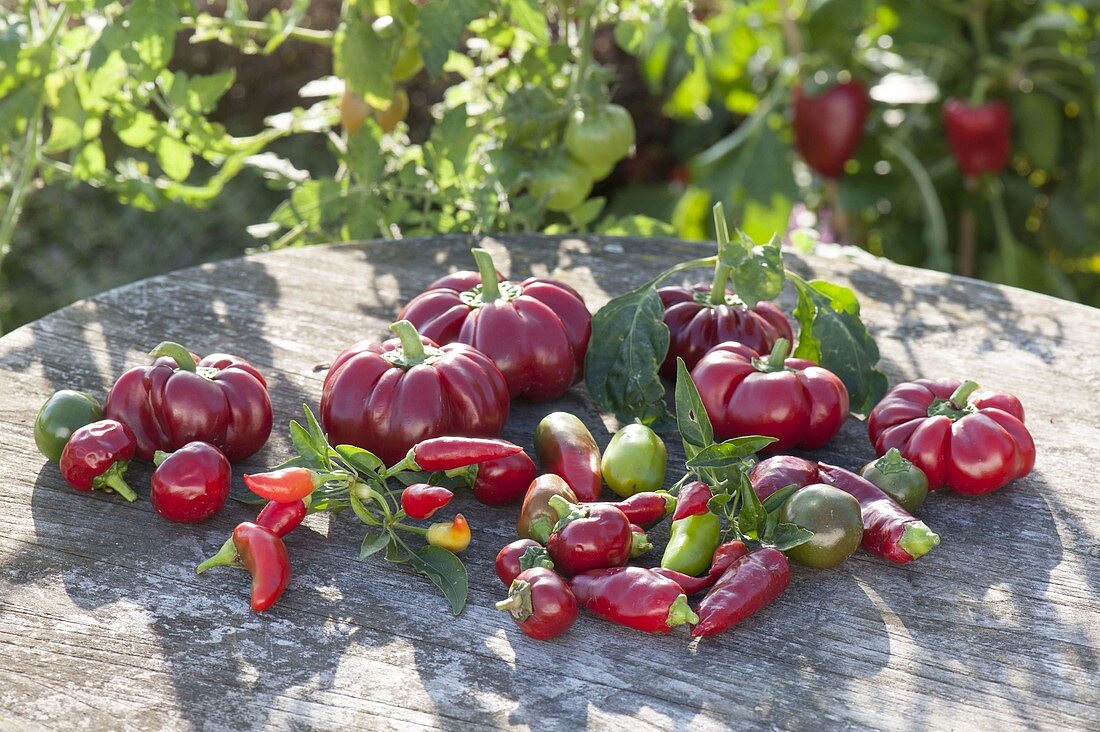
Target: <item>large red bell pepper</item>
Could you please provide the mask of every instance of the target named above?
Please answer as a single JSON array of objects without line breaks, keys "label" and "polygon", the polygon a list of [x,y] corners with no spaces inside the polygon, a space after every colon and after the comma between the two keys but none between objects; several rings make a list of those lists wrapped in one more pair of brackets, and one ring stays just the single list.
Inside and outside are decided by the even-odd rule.
[{"label": "large red bell pepper", "polygon": [[462,342],[471,345],[489,356],[504,375],[511,397],[524,397],[536,401],[547,401],[557,398],[581,378],[591,329],[591,316],[581,296],[566,284],[553,279],[531,278],[518,282],[500,281],[489,252],[474,248],[473,253],[481,273],[459,272],[436,281],[423,293],[413,298],[399,314],[399,318],[409,320],[423,335],[440,343]]},{"label": "large red bell pepper", "polygon": [[509,413],[509,397],[504,377],[486,355],[464,344],[456,343],[441,346],[419,335],[412,325],[405,320],[390,327],[399,337],[382,343],[364,340],[344,350],[332,364],[324,382],[320,406],[321,423],[333,444],[352,444],[371,451],[389,466],[403,459],[414,445],[429,438],[444,436],[493,437],[499,434]]},{"label": "large red bell pepper", "polygon": [[793,127],[795,147],[808,165],[825,178],[837,178],[843,173],[845,164],[855,153],[863,136],[870,105],[867,87],[857,79],[848,82],[835,84],[815,95],[807,95],[799,84],[793,90]]},{"label": "large red bell pepper", "polygon": [[966,177],[972,177],[987,173],[997,173],[1004,169],[1008,163],[1011,143],[1011,115],[1008,105],[1003,101],[998,100],[979,105],[973,105],[956,98],[950,98],[943,103],[942,118],[952,152],[960,169]]},{"label": "large red bell pepper", "polygon": [[764,450],[781,451],[796,447],[812,449],[822,446],[837,433],[849,413],[849,396],[843,382],[832,372],[804,359],[782,358],[787,350],[787,341],[779,340],[768,358],[761,358],[751,349],[739,343],[724,343],[712,349],[700,360],[691,373],[718,439],[750,435],[762,435],[777,438]]},{"label": "large red bell pepper", "polygon": [[890,390],[868,416],[868,433],[878,455],[883,455],[891,448],[896,448],[926,474],[931,490],[947,487],[955,492],[972,495],[989,493],[1030,472],[1035,462],[1035,444],[1024,423],[1024,410],[1018,399],[1010,394],[980,389],[975,382],[950,379],[936,380],[921,379],[899,385]]},{"label": "large red bell pepper", "polygon": [[238,357],[225,354],[212,354],[200,360],[179,344],[165,342],[150,353],[155,359],[152,365],[132,368],[119,377],[109,393],[103,408],[106,416],[126,425],[134,435],[137,447],[136,457],[150,461],[157,450],[173,452],[194,441],[208,442],[218,448],[231,461],[241,460],[254,454],[267,442],[272,426],[272,410],[265,379],[253,366]]}]

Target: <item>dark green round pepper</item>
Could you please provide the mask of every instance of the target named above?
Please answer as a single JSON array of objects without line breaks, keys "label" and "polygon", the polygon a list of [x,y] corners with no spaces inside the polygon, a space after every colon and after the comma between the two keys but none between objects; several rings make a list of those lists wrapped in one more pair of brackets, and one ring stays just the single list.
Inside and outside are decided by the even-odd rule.
[{"label": "dark green round pepper", "polygon": [[819,568],[835,567],[847,559],[861,543],[863,531],[860,505],[854,497],[841,489],[822,484],[811,484],[795,492],[781,507],[779,517],[780,522],[791,523],[809,530],[815,535],[806,542],[787,550],[788,557],[804,565]]},{"label": "dark green round pepper", "polygon": [[79,428],[102,419],[102,409],[97,400],[88,394],[74,390],[64,389],[56,392],[44,403],[37,416],[34,426],[34,437],[36,445],[41,453],[54,463],[59,462],[63,450],[73,432]]},{"label": "dark green round pepper", "polygon": [[891,448],[885,455],[863,467],[860,474],[892,498],[908,512],[915,513],[923,503],[929,490],[928,478],[921,469],[901,455],[897,448]]},{"label": "dark green round pepper", "polygon": [[630,424],[618,431],[612,438],[603,454],[601,467],[602,477],[612,491],[621,497],[627,498],[636,493],[660,489],[664,481],[667,453],[663,440],[652,429],[640,424]]},{"label": "dark green round pepper", "polygon": [[661,560],[661,567],[692,576],[702,576],[710,567],[715,550],[720,542],[721,522],[718,516],[708,511],[683,518],[672,523],[669,540]]}]

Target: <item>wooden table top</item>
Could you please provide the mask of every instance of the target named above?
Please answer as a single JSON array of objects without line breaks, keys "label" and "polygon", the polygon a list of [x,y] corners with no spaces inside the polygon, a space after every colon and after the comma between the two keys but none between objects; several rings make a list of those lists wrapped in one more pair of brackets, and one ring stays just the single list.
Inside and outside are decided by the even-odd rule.
[{"label": "wooden table top", "polygon": [[[229,568],[195,577],[194,566],[255,510],[234,503],[197,527],[172,524],[155,515],[147,499],[149,468],[135,464],[129,474],[142,499],[130,506],[116,496],[77,494],[33,448],[32,425],[39,405],[56,389],[72,386],[103,397],[115,378],[160,340],[178,340],[198,352],[226,351],[247,357],[268,376],[277,419],[271,442],[259,455],[235,467],[234,480],[290,456],[285,423],[318,402],[326,363],[354,339],[380,336],[402,304],[445,270],[470,268],[469,247],[479,242],[493,251],[503,272],[559,276],[581,291],[592,309],[675,262],[708,253],[705,246],[682,241],[530,236],[482,240],[461,236],[278,251],[191,269],[120,288],[62,310],[0,338],[3,433],[0,443],[0,728],[297,729],[532,726],[538,728],[737,728],[1091,728],[1100,724],[1100,497],[1095,478],[1100,449],[1100,311],[1048,297],[863,258],[788,257],[797,270],[853,286],[892,382],[923,376],[965,376],[1020,396],[1039,452],[1034,473],[988,497],[934,494],[921,514],[943,543],[920,561],[899,567],[861,552],[834,571],[794,567],[791,588],[773,605],[725,635],[691,644],[685,628],[664,637],[648,637],[583,613],[570,633],[554,642],[530,641],[493,604],[504,592],[491,567],[498,548],[514,538],[515,507],[489,509],[460,494],[454,502],[474,526],[468,608],[456,619],[428,581],[377,557],[356,561],[363,531],[353,515],[313,516],[287,540],[295,573],[281,602],[263,615],[247,610],[247,576]],[[504,436],[530,448],[534,424],[554,408],[578,412],[605,445],[610,435],[580,386],[552,405],[516,403]],[[873,457],[863,423],[853,417],[818,457],[854,469]],[[683,464],[678,442],[670,439],[670,474]]]}]

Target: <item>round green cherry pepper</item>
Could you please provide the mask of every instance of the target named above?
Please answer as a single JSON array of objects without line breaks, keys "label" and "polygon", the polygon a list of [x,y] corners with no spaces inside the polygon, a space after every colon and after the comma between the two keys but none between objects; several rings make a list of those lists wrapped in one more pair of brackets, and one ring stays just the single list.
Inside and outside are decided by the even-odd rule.
[{"label": "round green cherry pepper", "polygon": [[640,424],[630,424],[618,431],[612,438],[602,457],[601,470],[603,478],[612,491],[621,497],[627,498],[639,492],[654,491],[660,488],[664,480],[668,452],[663,441],[652,429]]},{"label": "round green cherry pepper", "polygon": [[672,523],[669,540],[661,560],[661,567],[692,576],[700,576],[708,570],[711,564],[715,550],[720,543],[721,523],[718,515],[708,512],[692,515]]},{"label": "round green cherry pepper", "polygon": [[929,490],[928,479],[924,472],[912,462],[903,457],[897,448],[892,448],[880,458],[867,464],[860,472],[862,476],[878,487],[910,513],[915,513],[923,503]]},{"label": "round green cherry pepper", "polygon": [[823,484],[811,484],[797,491],[783,504],[779,514],[779,521],[797,525],[813,532],[813,537],[806,542],[790,549],[786,553],[789,558],[807,566],[819,568],[835,567],[847,559],[861,543],[863,532],[862,515],[859,503],[853,496],[838,488]]},{"label": "round green cherry pepper", "polygon": [[98,401],[90,395],[76,390],[64,389],[56,392],[44,403],[37,416],[34,426],[34,437],[36,445],[40,452],[52,462],[59,462],[61,454],[74,430],[102,419],[102,410]]}]

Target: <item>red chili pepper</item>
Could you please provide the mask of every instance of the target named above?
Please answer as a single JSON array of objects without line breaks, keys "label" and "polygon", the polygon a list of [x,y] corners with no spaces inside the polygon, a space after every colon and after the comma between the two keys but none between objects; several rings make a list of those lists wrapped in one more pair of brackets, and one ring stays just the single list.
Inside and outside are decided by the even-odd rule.
[{"label": "red chili pepper", "polygon": [[513,620],[523,633],[534,639],[547,640],[563,635],[573,625],[578,613],[577,601],[568,584],[559,576],[549,569],[540,566],[523,571],[510,585],[508,598],[496,604],[498,610],[509,612]]},{"label": "red chili pepper", "polygon": [[568,285],[552,279],[530,278],[521,282],[500,282],[489,252],[474,248],[473,253],[480,273],[463,272],[440,279],[405,306],[398,317],[410,321],[426,336],[440,343],[461,342],[472,346],[492,359],[502,372],[512,398],[521,396],[534,401],[549,401],[560,396],[581,377],[591,329],[591,317],[582,297]]},{"label": "red chili pepper", "polygon": [[645,529],[651,528],[669,515],[676,509],[677,499],[670,494],[657,492],[641,492],[633,495],[623,500],[609,504],[624,512],[631,524],[636,524]]},{"label": "red chili pepper", "polygon": [[704,483],[697,481],[684,485],[680,490],[677,500],[673,522],[691,516],[708,512],[708,503],[713,496],[711,489]]},{"label": "red chili pepper", "polygon": [[62,451],[59,466],[61,474],[70,485],[79,491],[113,490],[130,502],[136,500],[136,495],[123,478],[130,461],[135,455],[136,444],[134,435],[126,425],[114,420],[106,419],[83,426],[74,431]]},{"label": "red chili pepper", "polygon": [[231,466],[224,454],[213,445],[203,442],[193,442],[164,457],[152,474],[150,498],[155,511],[168,520],[186,523],[199,522],[217,513],[224,505],[229,496],[231,479]]},{"label": "red chili pepper", "polygon": [[730,565],[696,608],[699,620],[692,630],[692,637],[703,637],[723,632],[771,603],[788,587],[790,579],[790,568],[786,557],[779,551],[769,546],[742,557]]},{"label": "red chili pepper", "polygon": [[534,439],[536,453],[543,471],[560,476],[566,482],[581,501],[588,502],[598,501],[602,486],[600,450],[590,432],[580,419],[568,412],[553,412],[542,419],[536,428]]},{"label": "red chili pepper", "polygon": [[422,483],[406,486],[401,495],[401,503],[403,511],[410,517],[416,519],[426,519],[433,515],[436,511],[449,503],[453,497],[453,492],[445,488]]},{"label": "red chili pepper", "polygon": [[750,481],[758,497],[763,500],[780,489],[792,484],[802,487],[819,481],[817,463],[796,456],[779,455],[765,459],[754,466],[750,474]]},{"label": "red chili pepper", "polygon": [[538,472],[532,458],[523,450],[505,458],[486,461],[479,465],[472,490],[476,499],[484,505],[498,506],[510,504],[522,499],[531,483],[537,477]]},{"label": "red chili pepper", "polygon": [[411,456],[414,463],[411,469],[429,471],[445,471],[509,457],[522,451],[520,447],[504,440],[446,436],[427,439],[416,444],[411,450]]},{"label": "red chili pepper", "polygon": [[245,522],[238,525],[233,532],[233,541],[242,566],[252,575],[251,606],[254,611],[263,611],[269,608],[279,599],[286,587],[290,577],[290,567],[288,555],[282,539],[269,529],[250,522]]},{"label": "red chili pepper", "polygon": [[691,596],[702,592],[712,587],[731,564],[747,554],[748,550],[744,543],[740,541],[732,541],[718,546],[714,553],[710,568],[707,573],[699,577],[688,575],[680,572],[659,567],[651,568],[653,572],[677,583],[685,594]]},{"label": "red chili pepper", "polygon": [[255,474],[244,474],[243,479],[245,484],[254,494],[267,499],[287,503],[303,499],[311,494],[317,485],[314,473],[309,469],[301,467],[291,467],[265,473]]},{"label": "red chili pepper", "polygon": [[344,349],[330,367],[323,386],[320,408],[321,421],[333,444],[352,444],[371,451],[388,466],[404,458],[413,445],[429,438],[447,435],[492,438],[499,434],[509,413],[509,394],[503,376],[487,355],[461,343],[438,346],[434,341],[421,337],[406,320],[390,325],[397,338],[381,343],[365,340]]},{"label": "red chili pepper", "polygon": [[788,344],[783,339],[777,343],[769,357],[762,358],[740,343],[724,343],[713,348],[700,360],[691,373],[718,439],[750,435],[763,435],[778,439],[766,447],[766,451],[781,451],[796,447],[811,449],[821,447],[838,432],[848,415],[850,398],[843,382],[833,373],[805,359],[783,358]]},{"label": "red chili pepper", "polygon": [[525,570],[535,567],[542,567],[548,569],[553,569],[554,565],[544,547],[530,539],[520,539],[510,543],[501,549],[495,560],[495,568],[497,575],[506,587],[517,577]]},{"label": "red chili pepper", "polygon": [[548,501],[560,518],[547,540],[547,549],[559,572],[569,577],[591,569],[622,566],[630,559],[633,539],[630,522],[622,512],[609,504],[596,503],[584,504],[573,504],[558,495]]},{"label": "red chili pepper", "polygon": [[[284,503],[270,500],[259,513],[254,523],[271,531],[281,538],[289,534],[300,525],[308,513],[308,508],[303,500]],[[239,565],[240,564],[233,538],[229,537],[224,543],[217,553],[206,559],[195,568],[197,574],[215,566]]]},{"label": "red chili pepper", "polygon": [[961,99],[949,98],[943,103],[942,118],[952,152],[961,171],[968,177],[974,177],[986,173],[997,173],[1003,170],[1008,163],[1011,144],[1011,115],[1008,105],[1003,101],[998,100],[979,105],[971,105]]},{"label": "red chili pepper", "polygon": [[857,80],[831,85],[817,95],[807,95],[799,84],[793,88],[793,128],[795,147],[809,166],[826,178],[839,178],[844,171],[845,164],[855,153],[863,137],[870,105],[867,87]]},{"label": "red chili pepper", "polygon": [[746,307],[733,291],[727,289],[723,303],[711,304],[709,295],[713,286],[709,284],[697,284],[690,287],[667,287],[657,290],[665,309],[663,319],[670,332],[669,348],[660,371],[665,378],[674,379],[676,374],[676,357],[683,358],[688,369],[692,369],[708,350],[723,342],[736,341],[760,353],[769,353],[780,338],[793,342],[793,331],[787,316],[771,302],[761,301],[751,308]]},{"label": "red chili pepper", "polygon": [[545,474],[537,477],[530,485],[525,495],[516,524],[517,533],[520,537],[534,539],[544,545],[558,520],[557,512],[550,506],[551,497],[560,496],[570,503],[577,503],[577,497],[563,479],[553,474]]},{"label": "red chili pepper", "polygon": [[151,460],[157,450],[172,452],[193,441],[208,442],[219,448],[231,462],[246,458],[257,452],[266,442],[272,427],[271,403],[264,378],[252,365],[240,358],[224,354],[213,354],[199,360],[180,344],[164,342],[150,353],[156,358],[151,366],[135,367],[125,372],[114,384],[104,404],[104,415],[128,425],[137,443],[136,455],[142,460]]},{"label": "red chili pepper", "polygon": [[874,484],[859,475],[838,467],[820,463],[818,467],[821,482],[843,490],[853,496],[859,502],[863,520],[863,535],[861,546],[867,551],[897,563],[907,563],[922,556],[940,543],[940,539],[924,522],[912,516]]},{"label": "red chili pepper", "polygon": [[427,530],[426,539],[430,545],[446,549],[456,554],[465,550],[470,544],[472,535],[468,522],[462,514],[458,514],[449,522],[441,522],[432,524]]},{"label": "red chili pepper", "polygon": [[1031,472],[1035,459],[1035,444],[1024,423],[1024,410],[1018,399],[1010,394],[981,389],[972,381],[922,379],[899,385],[890,390],[872,411],[868,419],[868,432],[877,454],[882,456],[891,448],[896,448],[927,475],[930,489],[946,487],[955,492],[972,495],[989,493]]},{"label": "red chili pepper", "polygon": [[570,585],[580,605],[613,622],[650,634],[665,634],[678,625],[697,622],[698,618],[688,605],[687,598],[676,583],[645,568],[629,566],[589,570],[572,578]]}]

